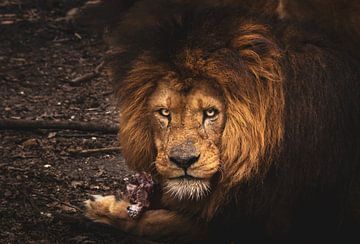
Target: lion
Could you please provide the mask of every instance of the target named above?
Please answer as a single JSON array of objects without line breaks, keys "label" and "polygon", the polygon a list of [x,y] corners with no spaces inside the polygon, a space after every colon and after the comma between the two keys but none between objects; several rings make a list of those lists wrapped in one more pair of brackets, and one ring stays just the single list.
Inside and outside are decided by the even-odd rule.
[{"label": "lion", "polygon": [[333,241],[349,242],[360,241],[357,235],[360,225],[359,161],[360,157],[359,74],[359,59],[347,51],[349,47],[341,47],[342,42],[323,33],[317,28],[252,10],[244,5],[202,5],[189,1],[158,1],[136,3],[110,34],[109,42],[112,47],[109,57],[110,70],[114,83],[120,111],[120,126],[119,137],[123,155],[132,170],[150,172],[160,186],[154,197],[154,205],[138,219],[131,219],[126,211],[130,203],[125,199],[118,200],[113,196],[100,196],[86,202],[86,216],[96,222],[112,225],[126,232],[153,240],[172,241],[244,242],[287,241],[303,243]]}]

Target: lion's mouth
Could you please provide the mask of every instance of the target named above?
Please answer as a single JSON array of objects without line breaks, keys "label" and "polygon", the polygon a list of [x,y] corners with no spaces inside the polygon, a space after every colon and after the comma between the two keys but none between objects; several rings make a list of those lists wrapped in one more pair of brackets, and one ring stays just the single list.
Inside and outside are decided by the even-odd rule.
[{"label": "lion's mouth", "polygon": [[209,194],[210,190],[210,181],[188,175],[184,175],[179,177],[173,178],[169,178],[165,183],[164,188],[165,192],[169,194],[174,198],[181,200],[199,200],[203,198]]},{"label": "lion's mouth", "polygon": [[185,174],[185,175],[178,176],[176,177],[172,177],[168,179],[171,180],[177,180],[175,179],[180,180],[205,180],[202,178],[193,176],[186,173]]}]

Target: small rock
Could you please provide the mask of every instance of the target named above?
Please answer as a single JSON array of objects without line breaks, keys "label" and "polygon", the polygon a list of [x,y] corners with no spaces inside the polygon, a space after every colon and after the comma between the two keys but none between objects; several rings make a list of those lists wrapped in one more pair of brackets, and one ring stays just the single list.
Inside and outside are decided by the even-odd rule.
[{"label": "small rock", "polygon": [[50,213],[40,212],[41,215],[51,218],[49,217],[52,217],[52,214]]},{"label": "small rock", "polygon": [[65,212],[72,213],[76,212],[76,209],[72,207],[65,205],[62,204],[61,206],[60,204],[60,208]]},{"label": "small rock", "polygon": [[36,139],[32,138],[33,139],[29,139],[23,142],[22,144],[24,147],[28,147],[33,146],[38,144],[38,141]]},{"label": "small rock", "polygon": [[55,137],[57,133],[55,132],[51,132],[49,133],[47,138],[49,138],[50,139]]},{"label": "small rock", "polygon": [[97,190],[101,188],[97,185],[90,185],[90,189],[94,190],[95,188]]},{"label": "small rock", "polygon": [[72,187],[77,188],[78,186],[82,186],[84,182],[82,181],[72,181],[71,184]]}]

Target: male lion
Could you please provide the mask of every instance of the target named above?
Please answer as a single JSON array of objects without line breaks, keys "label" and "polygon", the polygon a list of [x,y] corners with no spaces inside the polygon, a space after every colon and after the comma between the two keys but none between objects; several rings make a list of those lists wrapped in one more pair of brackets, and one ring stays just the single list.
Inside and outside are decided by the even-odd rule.
[{"label": "male lion", "polygon": [[123,154],[129,166],[138,171],[150,171],[161,187],[156,196],[159,204],[155,204],[138,219],[131,219],[126,210],[129,204],[126,200],[116,200],[114,196],[100,197],[86,202],[86,215],[94,221],[113,225],[126,232],[156,240],[187,241],[191,240],[230,241],[288,241],[301,243],[335,241],[346,243],[359,241],[356,231],[360,231],[359,216],[359,139],[360,124],[359,103],[359,62],[357,57],[347,52],[350,46],[342,46],[346,40],[322,33],[317,27],[278,17],[270,11],[254,11],[248,4],[226,5],[157,0],[135,4],[111,34],[112,51],[110,55],[111,72],[115,82],[120,111],[120,140]]}]

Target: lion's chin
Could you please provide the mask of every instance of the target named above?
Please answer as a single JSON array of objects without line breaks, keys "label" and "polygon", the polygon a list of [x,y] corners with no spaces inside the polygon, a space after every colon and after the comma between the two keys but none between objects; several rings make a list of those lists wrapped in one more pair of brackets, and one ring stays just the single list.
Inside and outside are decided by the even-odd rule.
[{"label": "lion's chin", "polygon": [[165,192],[169,194],[174,198],[178,199],[179,200],[199,200],[203,198],[209,194],[210,190],[210,185],[209,181],[197,179],[171,179],[166,181],[165,180],[164,188]]}]

